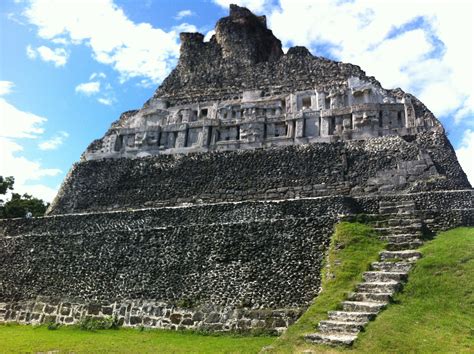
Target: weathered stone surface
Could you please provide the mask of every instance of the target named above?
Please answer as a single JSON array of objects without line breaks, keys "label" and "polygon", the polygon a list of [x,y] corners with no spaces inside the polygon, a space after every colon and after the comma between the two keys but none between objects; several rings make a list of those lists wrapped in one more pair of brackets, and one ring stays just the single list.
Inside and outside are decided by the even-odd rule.
[{"label": "weathered stone surface", "polygon": [[[470,188],[470,184],[458,163],[453,149],[446,138],[437,132],[418,134],[408,141],[400,137],[379,138],[366,141],[351,141],[328,144],[316,144],[259,150],[206,153],[183,155],[165,155],[136,159],[111,159],[80,162],[71,170],[50,210],[51,214],[171,205],[183,203],[202,203],[232,201],[313,197],[332,195],[354,195],[369,194],[364,190],[370,186],[373,194],[391,194],[437,190],[453,190]],[[391,192],[383,191],[385,180],[373,181],[382,174],[393,176],[413,176],[413,181],[394,184]],[[422,164],[428,171],[432,167],[438,172],[420,173],[406,166],[412,162]]]},{"label": "weathered stone surface", "polygon": [[[172,226],[153,226],[164,221],[159,219],[137,220],[136,226],[128,230],[119,230],[114,227],[74,234],[53,233],[54,225],[49,232],[0,238],[2,264],[0,275],[2,282],[2,299],[30,298],[39,295],[89,300],[134,299],[158,299],[162,301],[177,302],[183,299],[190,299],[195,303],[208,302],[238,306],[243,298],[249,298],[248,306],[295,307],[308,303],[318,291],[319,271],[332,226],[336,219],[337,215],[307,218],[294,217],[300,208],[289,208],[282,219],[240,220],[230,220],[226,223],[209,223]],[[104,311],[101,305],[92,304],[87,308],[90,315],[110,314],[110,310]],[[17,269],[15,278],[10,276],[9,269]],[[35,276],[30,276],[30,268],[35,269]],[[26,253],[29,260],[28,264],[23,264]],[[50,314],[53,310],[48,307],[45,311]],[[103,215],[105,221],[109,215]],[[50,219],[53,223],[59,219]]]},{"label": "weathered stone surface", "polygon": [[[329,142],[387,136],[406,136],[428,131],[443,132],[442,126],[425,106],[414,97],[399,90],[386,90],[372,77],[367,77],[359,67],[314,56],[304,47],[292,47],[283,55],[280,42],[267,27],[264,16],[256,16],[246,9],[231,4],[230,15],[217,21],[214,35],[209,42],[204,42],[204,35],[197,33],[181,33],[180,62],[141,110],[125,112],[111,127],[104,137],[93,142],[83,156],[83,160],[124,157],[139,157],[164,154],[263,148],[320,142]],[[421,173],[425,167],[419,166]]]}]

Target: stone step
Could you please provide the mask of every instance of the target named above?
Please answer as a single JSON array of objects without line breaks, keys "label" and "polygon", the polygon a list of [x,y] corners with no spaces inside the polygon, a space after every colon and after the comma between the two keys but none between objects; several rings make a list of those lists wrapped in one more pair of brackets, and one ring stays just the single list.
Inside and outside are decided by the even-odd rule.
[{"label": "stone step", "polygon": [[389,207],[385,208],[381,208],[379,209],[379,213],[383,215],[384,214],[389,214],[393,215],[395,214],[399,216],[402,215],[406,216],[405,215],[409,216],[411,215],[415,215],[415,210],[410,210]]},{"label": "stone step", "polygon": [[400,204],[401,205],[389,205],[379,206],[379,212],[383,214],[388,214],[386,213],[394,214],[409,213],[413,213],[417,210],[416,209],[414,204],[408,204],[404,205]]},{"label": "stone step", "polygon": [[419,240],[416,234],[408,233],[410,234],[393,234],[383,235],[379,237],[382,241],[385,241],[391,243],[395,243],[410,242],[415,240]]},{"label": "stone step", "polygon": [[342,307],[344,311],[365,312],[371,313],[375,313],[375,314],[379,312],[385,307],[387,303],[375,302],[350,301],[343,301],[342,303]]},{"label": "stone step", "polygon": [[414,206],[415,204],[413,200],[380,200],[379,202],[379,206]]},{"label": "stone step", "polygon": [[364,324],[375,318],[375,314],[366,312],[361,312],[341,311],[328,311],[328,320],[355,322],[364,323]]},{"label": "stone step", "polygon": [[305,336],[305,340],[316,344],[339,345],[351,346],[357,337],[357,335],[341,334],[332,334],[316,333],[312,333],[314,334],[309,334]]},{"label": "stone step", "polygon": [[417,224],[421,223],[421,221],[418,217],[412,216],[404,216],[406,217],[390,218],[383,220],[378,220],[374,222],[374,226],[377,227],[385,227],[404,226],[413,224]]},{"label": "stone step", "polygon": [[365,322],[355,322],[343,321],[325,320],[320,322],[318,326],[318,330],[322,333],[330,334],[330,333],[353,334],[357,334],[363,329]]},{"label": "stone step", "polygon": [[361,283],[357,285],[357,292],[368,293],[388,293],[392,294],[402,289],[402,284],[398,282],[392,282],[375,282]]},{"label": "stone step", "polygon": [[407,250],[411,250],[419,248],[423,243],[423,242],[419,240],[415,240],[410,242],[406,242],[388,243],[385,248],[389,251]]},{"label": "stone step", "polygon": [[383,235],[403,234],[422,235],[421,230],[422,224],[420,223],[415,223],[417,224],[412,224],[408,225],[391,227],[375,227],[374,230]]},{"label": "stone step", "polygon": [[377,283],[381,283],[393,281],[396,282],[402,282],[406,281],[408,277],[407,272],[397,272],[377,271],[367,271],[369,272],[364,272],[363,277],[364,281],[368,283],[374,282]]},{"label": "stone step", "polygon": [[373,262],[371,265],[371,269],[375,271],[379,271],[398,272],[407,272],[412,268],[413,264],[408,262]]},{"label": "stone step", "polygon": [[380,293],[360,292],[355,292],[350,294],[349,293],[348,300],[353,301],[384,302],[390,302],[392,298],[392,293]]},{"label": "stone step", "polygon": [[380,259],[381,261],[393,259],[398,259],[406,261],[415,261],[423,256],[421,254],[419,251],[413,250],[402,250],[400,251],[384,251],[380,252]]}]

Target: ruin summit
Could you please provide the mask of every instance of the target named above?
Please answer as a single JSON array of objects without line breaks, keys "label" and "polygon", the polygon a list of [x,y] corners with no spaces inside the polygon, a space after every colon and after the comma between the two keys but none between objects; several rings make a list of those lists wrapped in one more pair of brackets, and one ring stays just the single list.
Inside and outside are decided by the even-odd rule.
[{"label": "ruin summit", "polygon": [[94,142],[82,156],[87,160],[92,159],[126,157],[142,157],[150,155],[263,148],[318,142],[334,142],[340,140],[363,139],[393,135],[405,136],[435,129],[442,129],[438,121],[418,100],[400,90],[385,90],[373,77],[369,77],[357,66],[332,61],[311,55],[305,47],[292,47],[283,55],[281,43],[266,26],[265,16],[255,17],[247,9],[231,6],[229,16],[218,21],[214,34],[208,43],[200,33],[181,33],[181,51],[178,65],[142,109],[124,113],[103,138]]},{"label": "ruin summit", "polygon": [[[343,218],[369,213],[373,219],[407,233],[389,238],[393,244],[384,254],[386,260],[419,253],[402,247],[418,247],[420,230],[434,232],[462,225],[474,225],[473,191],[440,122],[417,98],[399,89],[387,90],[357,66],[313,56],[305,47],[292,47],[284,55],[280,42],[266,26],[265,16],[257,16],[246,9],[231,4],[229,15],[216,22],[215,35],[206,43],[201,33],[181,33],[180,59],[176,67],[141,109],[123,113],[100,140],[93,141],[67,175],[45,218],[0,220],[0,322],[75,324],[83,318],[115,316],[122,325],[172,329],[200,329],[216,331],[284,330],[303,313],[320,291],[321,272],[335,224]],[[348,310],[339,314],[326,330],[340,330],[339,321],[360,318],[360,309],[379,311],[383,304],[360,304],[360,299],[385,300],[392,294],[378,295],[369,291],[393,291],[399,284],[375,284],[389,275],[380,273],[398,265],[388,261],[360,287],[356,303],[344,304]],[[344,341],[354,341],[354,332]],[[360,331],[359,324],[348,329]]]}]

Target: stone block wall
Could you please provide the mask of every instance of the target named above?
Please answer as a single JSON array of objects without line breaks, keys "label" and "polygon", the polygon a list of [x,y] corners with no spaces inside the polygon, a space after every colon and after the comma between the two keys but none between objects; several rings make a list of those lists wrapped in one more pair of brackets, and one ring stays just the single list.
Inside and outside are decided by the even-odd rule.
[{"label": "stone block wall", "polygon": [[[52,214],[172,205],[254,200],[292,199],[333,195],[365,195],[369,193],[391,193],[470,188],[470,184],[458,163],[454,151],[448,141],[441,135],[432,132],[410,137],[387,137],[362,141],[353,141],[333,143],[321,143],[264,150],[237,151],[182,155],[165,155],[136,159],[114,159],[87,161],[75,165],[69,174],[50,210]],[[389,179],[379,177],[390,175]],[[394,183],[402,179],[403,183]]]},{"label": "stone block wall", "polygon": [[416,210],[420,211],[443,212],[448,212],[451,210],[474,210],[474,189],[467,189],[465,190],[443,191],[438,191],[411,193],[402,193],[391,195],[376,195],[355,197],[354,203],[357,213],[368,214],[379,214],[379,205],[381,201],[388,202],[405,202],[410,201],[414,202]]},{"label": "stone block wall", "polygon": [[0,318],[7,322],[13,322],[27,324],[38,324],[54,322],[66,325],[76,324],[85,318],[97,318],[116,317],[119,325],[126,327],[143,327],[175,330],[194,329],[209,331],[226,331],[245,332],[262,330],[268,333],[279,333],[296,321],[303,312],[303,308],[287,309],[253,309],[237,308],[210,305],[206,306],[196,306],[192,308],[183,307],[163,302],[140,300],[134,301],[109,303],[105,302],[87,303],[83,301],[78,301],[39,296],[35,299],[5,303],[0,303]]},{"label": "stone block wall", "polygon": [[352,212],[354,203],[346,198],[320,198],[312,200],[231,203],[192,207],[151,209],[138,211],[67,215],[31,219],[1,220],[0,228],[0,320],[30,323],[52,321],[63,323],[74,323],[84,316],[117,315],[123,324],[129,326],[143,325],[160,328],[196,328],[216,330],[246,330],[253,328],[280,330],[295,320],[319,291],[321,267],[334,225],[340,215]]},{"label": "stone block wall", "polygon": [[[426,232],[433,234],[442,231],[462,226],[474,226],[474,189],[450,191],[438,191],[391,195],[359,197],[355,198],[354,202],[356,213],[365,214],[378,214],[380,203],[385,202],[400,204],[408,202],[414,202],[415,212],[421,219]],[[349,219],[353,218],[349,215]]]},{"label": "stone block wall", "polygon": [[360,213],[377,214],[381,202],[399,202],[414,201],[417,210],[423,213],[426,226],[432,232],[463,225],[474,225],[474,190],[454,191],[440,191],[382,196],[350,197],[345,196],[279,201],[256,201],[175,207],[152,208],[140,210],[61,215],[29,219],[0,220],[0,321],[27,323],[42,323],[52,321],[70,325],[85,317],[116,316],[123,326],[142,326],[173,329],[192,329],[245,331],[257,329],[280,331],[296,320],[319,291],[321,267],[334,225],[342,217]]}]

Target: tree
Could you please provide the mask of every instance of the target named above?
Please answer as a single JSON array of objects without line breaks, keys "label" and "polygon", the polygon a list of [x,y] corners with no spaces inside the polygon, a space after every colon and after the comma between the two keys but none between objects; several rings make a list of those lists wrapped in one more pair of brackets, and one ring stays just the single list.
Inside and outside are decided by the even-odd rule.
[{"label": "tree", "polygon": [[[43,216],[49,205],[42,200],[27,194],[20,195],[19,193],[12,193],[11,199],[4,203],[1,199],[0,212],[0,218],[6,218],[25,217],[28,212],[31,212],[32,216]],[[14,178],[12,177],[8,177],[4,178],[0,175],[0,195],[6,194],[8,190],[13,190]]]},{"label": "tree", "polygon": [[[8,190],[13,190],[14,178],[15,177],[9,176],[11,177],[6,177],[0,176],[0,195],[4,195],[6,194]],[[3,199],[0,199],[0,205],[3,205]]]}]

